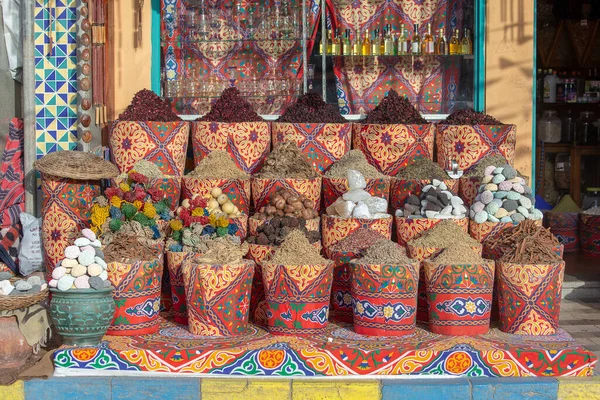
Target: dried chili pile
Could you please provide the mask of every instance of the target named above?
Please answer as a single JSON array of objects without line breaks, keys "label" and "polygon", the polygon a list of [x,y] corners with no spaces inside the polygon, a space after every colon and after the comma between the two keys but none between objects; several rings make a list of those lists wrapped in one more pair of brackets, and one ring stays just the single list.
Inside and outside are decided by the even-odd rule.
[{"label": "dried chili pile", "polygon": [[238,89],[234,87],[231,87],[224,90],[219,98],[212,104],[210,112],[198,119],[199,121],[231,123],[248,122],[258,122],[263,120],[253,109],[251,104],[245,99],[241,95]]},{"label": "dried chili pile", "polygon": [[449,115],[445,120],[440,121],[440,124],[449,125],[502,125],[502,123],[493,117],[485,113],[477,112],[470,108],[458,110]]},{"label": "dried chili pile", "polygon": [[420,114],[410,102],[408,99],[400,97],[396,91],[392,89],[388,93],[384,99],[373,110],[369,112],[366,119],[361,123],[368,124],[426,124],[427,122]]},{"label": "dried chili pile", "polygon": [[298,98],[295,104],[288,107],[278,120],[278,122],[293,123],[347,123],[346,119],[340,115],[339,108],[334,105],[325,103],[321,96],[316,93],[306,93]]},{"label": "dried chili pile", "polygon": [[162,122],[179,121],[181,120],[178,115],[174,113],[170,105],[165,101],[153,92],[147,89],[143,89],[136,93],[131,102],[124,112],[119,115],[119,120],[124,121],[147,121]]},{"label": "dried chili pile", "polygon": [[561,258],[552,250],[560,244],[557,238],[551,233],[549,229],[538,226],[531,220],[524,220],[514,227],[505,230],[500,233],[490,245],[491,248],[504,248],[506,250],[500,260],[502,261],[522,264],[527,263],[539,264],[544,263],[549,263],[561,261]]}]

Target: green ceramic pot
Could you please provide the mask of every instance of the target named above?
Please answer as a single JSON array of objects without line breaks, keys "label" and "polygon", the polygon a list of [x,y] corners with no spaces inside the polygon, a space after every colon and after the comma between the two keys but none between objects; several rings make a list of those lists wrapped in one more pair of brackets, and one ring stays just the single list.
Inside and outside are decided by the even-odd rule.
[{"label": "green ceramic pot", "polygon": [[67,291],[61,291],[54,288],[50,289],[52,295],[50,305],[51,316],[58,331],[63,338],[63,343],[69,345],[87,346],[99,344],[114,318],[115,304],[112,293],[114,289],[112,286],[100,290],[88,289],[71,289]]}]

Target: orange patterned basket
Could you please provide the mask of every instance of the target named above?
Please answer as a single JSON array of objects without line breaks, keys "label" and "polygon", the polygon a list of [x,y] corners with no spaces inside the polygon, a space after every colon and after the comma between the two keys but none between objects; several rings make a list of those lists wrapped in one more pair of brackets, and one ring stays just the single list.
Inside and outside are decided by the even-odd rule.
[{"label": "orange patterned basket", "polygon": [[318,172],[322,173],[329,169],[331,165],[342,157],[350,150],[351,144],[351,123],[294,123],[272,122],[272,138],[273,148],[284,141],[291,141],[295,143],[306,156]]},{"label": "orange patterned basket", "polygon": [[[396,231],[398,244],[405,246],[412,240],[422,235],[422,233],[429,230],[442,221],[442,219],[428,218],[408,218],[395,216]],[[465,217],[466,218],[454,219],[450,219],[462,228],[468,234],[469,219]]]},{"label": "orange patterned basket", "polygon": [[478,192],[479,186],[481,183],[481,177],[475,177],[463,176],[459,178],[459,182],[460,180],[458,192],[460,197],[464,202],[466,207],[468,207],[474,203]]},{"label": "orange patterned basket", "polygon": [[[410,195],[414,195],[418,197],[421,195],[423,187],[430,184],[432,180],[410,180],[391,177],[390,204],[390,210],[394,211],[403,207],[406,200]],[[459,188],[459,181],[454,179],[447,179],[443,181],[452,193],[457,193]]]},{"label": "orange patterned basket", "polygon": [[[483,254],[484,258],[495,260],[502,256],[503,249],[498,247],[492,249],[492,245],[500,233],[509,228],[513,227],[518,223],[487,222],[479,223],[479,224],[472,221],[469,226],[469,234],[483,245]],[[542,220],[535,221],[536,225],[542,226]]]},{"label": "orange patterned basket", "polygon": [[254,208],[257,210],[266,205],[273,194],[280,188],[289,190],[298,195],[304,195],[315,204],[315,209],[319,212],[321,203],[321,191],[322,177],[307,179],[281,178],[261,178],[253,177],[251,180],[252,190],[251,188]]},{"label": "orange patterned basket", "polygon": [[[255,236],[258,234],[257,229],[261,226],[267,221],[263,220],[259,220],[251,216],[248,220],[248,228],[250,236]],[[320,218],[315,218],[306,221],[306,229],[309,231],[320,231]]]},{"label": "orange patterned basket", "polygon": [[393,220],[392,215],[386,218],[376,219],[343,218],[334,216],[322,215],[322,243],[326,251],[343,239],[349,236],[350,234],[359,229],[368,229],[379,233],[387,239],[391,239]]},{"label": "orange patterned basket", "polygon": [[[348,179],[346,178],[335,178],[323,177],[323,191],[324,207],[327,208],[332,204],[340,197],[349,190]],[[365,190],[371,194],[372,196],[384,198],[389,201],[390,193],[390,180],[389,176],[384,178],[365,178],[366,182],[366,186]]]},{"label": "orange patterned basket", "polygon": [[264,160],[270,152],[271,142],[270,122],[251,122],[229,123],[197,121],[193,123],[192,140],[194,152],[194,161],[196,165],[213,150],[223,150],[229,153],[240,169],[250,174],[259,171],[262,166]]},{"label": "orange patterned basket", "polygon": [[227,194],[232,203],[244,214],[249,214],[250,209],[251,189],[250,179],[243,180],[241,179],[212,179],[196,178],[189,176],[184,176],[182,182],[183,199],[191,199],[194,195],[198,195],[204,197],[209,195],[211,190],[217,187],[221,189],[223,193]]}]

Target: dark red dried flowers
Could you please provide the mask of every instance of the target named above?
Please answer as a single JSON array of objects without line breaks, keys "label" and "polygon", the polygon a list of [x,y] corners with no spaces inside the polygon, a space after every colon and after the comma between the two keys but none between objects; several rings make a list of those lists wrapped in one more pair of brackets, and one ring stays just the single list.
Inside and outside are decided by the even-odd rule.
[{"label": "dark red dried flowers", "polygon": [[341,115],[338,108],[334,105],[325,103],[320,94],[314,93],[306,93],[298,98],[296,103],[287,108],[278,120],[278,122],[291,123],[347,123],[346,119]]},{"label": "dark red dried flowers", "polygon": [[198,119],[199,121],[214,122],[236,123],[237,122],[258,122],[263,120],[253,109],[251,104],[245,99],[241,95],[238,89],[234,87],[231,87],[224,90],[219,98],[212,105],[209,113]]},{"label": "dark red dried flowers", "polygon": [[470,108],[465,109],[456,111],[449,115],[446,119],[439,122],[440,124],[451,125],[502,125],[502,123],[493,117],[489,115],[484,113],[476,112]]},{"label": "dark red dried flowers", "polygon": [[179,121],[181,120],[178,115],[174,113],[170,105],[165,101],[153,92],[147,89],[143,89],[136,93],[130,104],[123,113],[119,115],[119,120],[126,121],[149,121],[162,122]]},{"label": "dark red dried flowers", "polygon": [[366,119],[361,123],[366,124],[426,124],[427,122],[413,106],[408,99],[400,97],[396,91],[391,89],[383,100],[373,110],[369,112]]}]

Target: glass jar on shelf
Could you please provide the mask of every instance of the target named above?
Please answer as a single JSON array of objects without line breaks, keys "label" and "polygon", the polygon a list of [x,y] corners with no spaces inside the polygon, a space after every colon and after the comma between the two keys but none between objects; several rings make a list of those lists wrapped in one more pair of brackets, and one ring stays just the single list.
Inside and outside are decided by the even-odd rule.
[{"label": "glass jar on shelf", "polygon": [[591,208],[600,206],[600,187],[588,187],[583,197],[582,202],[582,210],[586,210]]},{"label": "glass jar on shelf", "polygon": [[559,119],[555,110],[545,110],[542,117],[538,122],[537,133],[537,137],[539,141],[546,143],[556,143],[560,142],[561,138],[561,120]]},{"label": "glass jar on shelf", "polygon": [[589,111],[582,111],[579,117],[576,121],[576,145],[594,145],[598,143],[598,125],[593,112]]},{"label": "glass jar on shelf", "polygon": [[573,143],[575,139],[575,122],[576,120],[571,110],[568,110],[566,115],[562,117],[561,122],[562,122],[561,129],[561,143]]}]

